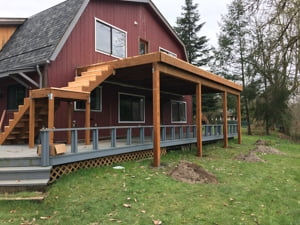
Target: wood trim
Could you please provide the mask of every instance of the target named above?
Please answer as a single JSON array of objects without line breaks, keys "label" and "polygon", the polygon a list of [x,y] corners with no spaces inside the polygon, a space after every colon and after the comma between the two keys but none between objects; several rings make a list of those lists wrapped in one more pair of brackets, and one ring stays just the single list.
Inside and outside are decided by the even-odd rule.
[{"label": "wood trim", "polygon": [[154,63],[153,66],[153,155],[154,159],[153,166],[155,167],[159,167],[160,165],[160,71],[159,71],[157,63]]},{"label": "wood trim", "polygon": [[29,148],[34,148],[34,144],[35,130],[35,101],[34,99],[30,99],[29,114]]},{"label": "wood trim", "polygon": [[30,97],[35,98],[44,98],[48,97],[49,94],[51,94],[56,98],[66,99],[81,100],[85,100],[89,98],[90,93],[88,92],[82,92],[66,90],[58,88],[42,88],[44,89],[40,89],[32,90],[30,96]]},{"label": "wood trim", "polygon": [[202,84],[200,83],[199,82],[196,86],[196,114],[197,132],[197,156],[202,157],[202,97],[201,99],[202,93]]},{"label": "wood trim", "polygon": [[[54,113],[55,109],[54,104],[54,96],[51,94],[49,94],[48,101],[48,128],[50,128],[50,129],[54,128]],[[54,134],[53,132],[49,132],[49,143],[50,145],[54,143]]]},{"label": "wood trim", "polygon": [[224,144],[224,148],[228,148],[228,129],[227,112],[227,92],[225,91],[222,96],[223,100],[223,130]]},{"label": "wood trim", "polygon": [[[86,107],[85,114],[85,127],[88,128],[90,127],[90,111],[91,113],[90,104],[90,97],[87,101],[86,99],[85,109]],[[85,133],[85,144],[88,145],[90,144],[90,130],[86,130]]]},{"label": "wood trim", "polygon": [[[67,126],[68,128],[72,128],[72,122],[73,106],[73,102],[68,102],[68,117]],[[67,134],[67,144],[71,144],[71,131],[68,131]]]},{"label": "wood trim", "polygon": [[241,96],[239,95],[237,95],[237,119],[238,125],[237,123],[238,127],[238,144],[242,144],[242,138],[241,123]]}]

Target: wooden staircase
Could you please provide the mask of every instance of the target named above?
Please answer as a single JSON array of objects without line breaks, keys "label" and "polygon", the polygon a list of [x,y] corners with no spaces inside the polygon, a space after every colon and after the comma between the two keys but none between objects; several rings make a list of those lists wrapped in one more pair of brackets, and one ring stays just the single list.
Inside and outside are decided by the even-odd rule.
[{"label": "wooden staircase", "polygon": [[96,67],[89,68],[86,72],[82,72],[80,76],[76,76],[74,81],[68,83],[68,86],[63,88],[63,89],[75,91],[79,91],[90,92],[98,86],[106,79],[111,75],[113,74],[113,70],[112,67],[105,65]]},{"label": "wooden staircase", "polygon": [[[9,124],[5,126],[4,130],[0,135],[0,145],[5,144],[21,144],[28,143],[29,139],[29,118],[30,98],[24,98],[24,102],[23,105],[20,105],[18,111],[14,113],[13,118],[9,120]],[[90,92],[102,83],[106,79],[113,74],[113,70],[111,66],[105,65],[101,65],[103,66],[92,67],[88,69],[84,72],[82,72],[80,76],[76,76],[74,81],[68,83],[68,86],[60,88],[62,90],[66,90],[78,92]],[[48,105],[46,99],[36,99],[35,110],[35,134],[38,134],[40,129],[44,126],[47,127],[48,123]],[[59,105],[55,105],[56,110]]]}]

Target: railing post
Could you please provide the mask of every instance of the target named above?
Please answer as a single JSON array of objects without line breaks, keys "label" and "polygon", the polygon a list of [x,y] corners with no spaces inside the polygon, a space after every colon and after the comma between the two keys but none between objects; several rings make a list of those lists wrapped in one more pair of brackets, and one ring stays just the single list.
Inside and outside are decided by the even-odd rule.
[{"label": "railing post", "polygon": [[161,131],[162,135],[162,140],[160,141],[166,141],[166,127],[162,127],[162,133]]},{"label": "railing post", "polygon": [[186,138],[190,138],[190,126],[187,126],[186,131]]},{"label": "railing post", "polygon": [[44,166],[49,166],[50,164],[49,146],[49,131],[47,130],[42,129],[40,132],[41,136],[41,147],[42,145],[41,154],[41,165]]},{"label": "railing post", "polygon": [[78,134],[77,129],[76,131],[74,127],[72,131],[71,129],[71,153],[78,153]]},{"label": "railing post", "polygon": [[205,136],[208,136],[208,126],[206,125],[204,125],[205,132]]},{"label": "railing post", "polygon": [[99,137],[98,130],[96,127],[92,129],[93,143],[93,150],[98,150],[98,145]]},{"label": "railing post", "polygon": [[193,126],[193,138],[196,138],[197,134],[197,127],[195,126]]},{"label": "railing post", "polygon": [[175,127],[171,127],[171,139],[174,140],[175,140]]},{"label": "railing post", "polygon": [[144,142],[145,137],[144,136],[144,127],[141,127],[140,130],[140,143],[143,144]]},{"label": "railing post", "polygon": [[183,137],[183,127],[181,125],[179,128],[179,139],[182,139]]},{"label": "railing post", "polygon": [[111,131],[111,147],[115,148],[116,146],[116,128],[112,128]]},{"label": "railing post", "polygon": [[127,138],[126,143],[127,145],[131,145],[132,143],[132,128],[127,128],[127,135],[126,140]]}]

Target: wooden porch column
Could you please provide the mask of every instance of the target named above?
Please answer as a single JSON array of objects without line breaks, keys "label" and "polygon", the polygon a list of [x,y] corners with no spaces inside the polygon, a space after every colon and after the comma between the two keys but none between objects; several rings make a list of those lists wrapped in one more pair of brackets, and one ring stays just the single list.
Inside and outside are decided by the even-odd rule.
[{"label": "wooden porch column", "polygon": [[202,157],[202,97],[201,99],[202,91],[202,87],[201,83],[198,83],[196,86],[196,111],[197,135],[197,156]]},{"label": "wooden porch column", "polygon": [[160,155],[161,151],[160,146],[160,73],[157,62],[156,64],[155,62],[153,65],[153,76],[152,80],[153,84],[153,123],[153,155],[154,159],[153,166],[155,167],[159,167],[160,165]]},{"label": "wooden porch column", "polygon": [[240,95],[241,94],[237,95],[237,118],[238,134],[238,144],[242,144],[242,138],[241,123],[241,99]]},{"label": "wooden porch column", "polygon": [[[73,102],[68,102],[68,111],[67,126],[68,128],[72,128],[72,120],[73,106]],[[67,134],[67,144],[70,144],[71,142],[71,131],[68,131]]]},{"label": "wooden porch column", "polygon": [[226,90],[223,94],[223,130],[224,144],[224,148],[227,148],[228,146],[228,130],[227,113],[227,92]]},{"label": "wooden porch column", "polygon": [[[52,93],[51,92],[48,96],[48,128],[52,129],[53,127],[54,129],[54,107],[55,109],[54,104],[54,97]],[[51,132],[49,134],[49,143],[50,145],[54,143],[54,134],[55,133]]]},{"label": "wooden porch column", "polygon": [[29,118],[29,148],[34,148],[35,129],[35,101],[32,97],[30,100]]},{"label": "wooden porch column", "polygon": [[[85,109],[86,107],[85,116],[85,127],[88,128],[90,127],[90,97],[86,100],[86,104],[85,107],[86,105]],[[90,130],[86,130],[85,133],[85,144],[88,145],[90,144]]]}]

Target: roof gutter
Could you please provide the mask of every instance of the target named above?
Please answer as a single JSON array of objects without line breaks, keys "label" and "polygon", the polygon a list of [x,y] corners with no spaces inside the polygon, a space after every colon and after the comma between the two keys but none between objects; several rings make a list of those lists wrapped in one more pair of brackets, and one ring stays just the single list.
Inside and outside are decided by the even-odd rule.
[{"label": "roof gutter", "polygon": [[40,66],[38,65],[36,65],[36,69],[39,76],[39,88],[42,88],[43,81],[43,77],[41,71],[40,70]]}]

